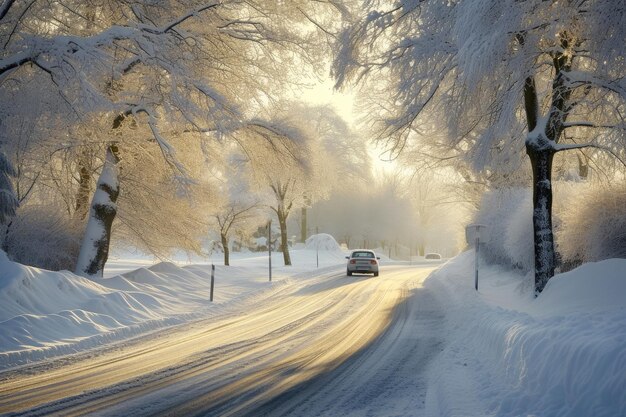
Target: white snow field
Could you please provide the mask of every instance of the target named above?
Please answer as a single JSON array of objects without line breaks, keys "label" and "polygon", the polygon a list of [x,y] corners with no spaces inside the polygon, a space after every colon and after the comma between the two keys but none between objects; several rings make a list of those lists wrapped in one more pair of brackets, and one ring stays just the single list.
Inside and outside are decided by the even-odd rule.
[{"label": "white snow field", "polygon": [[[257,253],[234,258],[232,267],[217,266],[215,303],[208,303],[208,266],[164,263],[94,282],[66,272],[56,273],[14,264],[0,253],[0,349],[3,370],[0,374],[0,412],[15,415],[134,415],[402,416],[625,416],[626,408],[626,259],[614,259],[587,265],[553,278],[540,296],[534,300],[528,278],[498,267],[481,265],[479,292],[473,289],[473,252],[466,252],[444,264],[426,263],[417,266],[382,261],[380,277],[345,275],[344,253],[336,249],[320,252],[320,268],[315,268],[317,249],[293,250],[294,268],[277,267],[273,283],[267,283],[266,256]],[[282,265],[280,254],[273,254],[274,264]],[[125,271],[120,261],[114,272]]]}]

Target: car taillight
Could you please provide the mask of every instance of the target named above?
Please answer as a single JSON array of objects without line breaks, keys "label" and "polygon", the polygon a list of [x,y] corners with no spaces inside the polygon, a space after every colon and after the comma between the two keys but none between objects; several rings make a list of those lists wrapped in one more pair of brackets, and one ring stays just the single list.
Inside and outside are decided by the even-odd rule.
[{"label": "car taillight", "polygon": [[352,264],[356,264],[356,260],[352,259],[351,259],[349,263]]},{"label": "car taillight", "polygon": [[373,265],[377,264],[377,261],[376,260],[372,260],[369,262]]}]

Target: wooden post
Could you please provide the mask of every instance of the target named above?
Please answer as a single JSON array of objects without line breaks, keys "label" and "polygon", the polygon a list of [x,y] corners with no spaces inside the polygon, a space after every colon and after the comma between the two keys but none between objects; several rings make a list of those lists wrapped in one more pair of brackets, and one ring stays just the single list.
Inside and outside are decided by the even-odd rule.
[{"label": "wooden post", "polygon": [[210,302],[213,302],[214,288],[214,280],[215,270],[215,266],[213,263],[211,266],[211,273],[210,292]]},{"label": "wooden post", "polygon": [[475,290],[478,291],[478,274],[479,252],[480,242],[478,230],[479,228],[478,226],[477,229],[475,241]]},{"label": "wooden post", "polygon": [[268,224],[268,248],[269,268],[269,282],[273,281],[272,280],[272,262],[271,253],[272,249],[271,234],[271,219]]},{"label": "wooden post", "polygon": [[[319,267],[319,236],[316,236],[317,241],[316,242],[316,263],[318,269]],[[316,227],[316,235],[319,235],[319,227]]]}]

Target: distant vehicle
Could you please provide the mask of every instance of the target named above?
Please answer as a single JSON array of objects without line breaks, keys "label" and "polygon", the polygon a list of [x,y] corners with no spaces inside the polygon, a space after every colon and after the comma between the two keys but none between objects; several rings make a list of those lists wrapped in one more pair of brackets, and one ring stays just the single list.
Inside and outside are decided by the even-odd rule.
[{"label": "distant vehicle", "polygon": [[371,273],[375,276],[379,276],[379,265],[378,261],[380,258],[376,256],[374,252],[370,250],[354,250],[350,256],[345,256],[348,260],[347,267],[347,275],[351,277],[353,273]]},{"label": "distant vehicle", "polygon": [[441,255],[437,253],[428,253],[425,255],[425,259],[435,260],[439,260],[441,259]]}]

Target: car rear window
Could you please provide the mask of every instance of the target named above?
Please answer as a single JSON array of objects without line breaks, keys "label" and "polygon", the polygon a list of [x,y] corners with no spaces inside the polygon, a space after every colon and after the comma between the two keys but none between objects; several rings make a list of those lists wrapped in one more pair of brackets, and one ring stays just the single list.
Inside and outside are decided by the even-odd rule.
[{"label": "car rear window", "polygon": [[352,254],[352,258],[373,258],[375,257],[373,253],[371,252],[353,252]]}]

